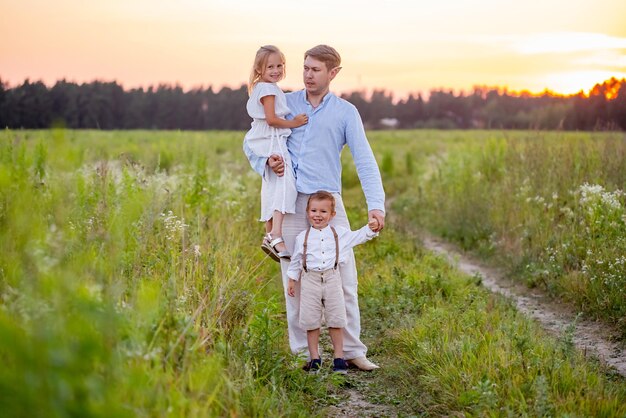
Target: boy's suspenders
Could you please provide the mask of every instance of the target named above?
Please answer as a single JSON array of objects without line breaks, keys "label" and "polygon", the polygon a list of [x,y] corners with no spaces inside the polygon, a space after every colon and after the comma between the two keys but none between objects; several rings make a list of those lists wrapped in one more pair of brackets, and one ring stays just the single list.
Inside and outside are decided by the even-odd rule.
[{"label": "boy's suspenders", "polygon": [[[305,272],[308,272],[306,263],[307,257],[307,245],[309,234],[311,227],[306,230],[303,248],[303,268]],[[339,256],[339,250],[338,235],[334,227],[330,226],[333,233],[334,238],[336,247],[336,257],[334,267],[334,269],[337,269]]]}]

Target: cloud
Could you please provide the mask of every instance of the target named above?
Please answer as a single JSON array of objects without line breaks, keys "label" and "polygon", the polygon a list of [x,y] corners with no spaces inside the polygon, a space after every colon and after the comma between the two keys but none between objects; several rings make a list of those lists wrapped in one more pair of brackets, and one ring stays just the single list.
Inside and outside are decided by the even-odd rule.
[{"label": "cloud", "polygon": [[622,72],[626,72],[626,53],[618,50],[606,50],[600,51],[579,58],[574,61],[575,64],[589,66],[593,66],[617,70]]},{"label": "cloud", "polygon": [[576,52],[606,50],[626,49],[626,38],[616,37],[598,33],[574,32],[559,32],[555,33],[541,33],[531,34],[520,38],[512,43],[512,47],[518,52],[524,54],[569,53]]}]

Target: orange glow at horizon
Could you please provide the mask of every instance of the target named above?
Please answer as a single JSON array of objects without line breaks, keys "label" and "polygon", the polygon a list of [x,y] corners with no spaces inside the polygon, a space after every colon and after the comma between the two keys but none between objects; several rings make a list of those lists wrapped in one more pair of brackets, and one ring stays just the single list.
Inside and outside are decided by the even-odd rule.
[{"label": "orange glow at horizon", "polygon": [[333,45],[341,53],[343,69],[330,88],[336,92],[387,90],[399,98],[436,89],[470,92],[475,85],[506,87],[510,91],[526,91],[536,94],[546,91],[562,94],[588,93],[594,86],[611,78],[626,79],[626,3],[622,0],[530,0],[515,6],[514,19],[502,18],[511,15],[510,4],[496,0],[478,0],[469,4],[460,0],[443,0],[434,5],[406,0],[383,0],[383,4],[369,0],[319,0],[304,7],[286,0],[263,5],[245,0],[230,2],[226,0],[181,0],[175,3],[165,0],[111,0],[104,2],[77,0],[22,0],[18,2],[0,1],[0,80],[11,85],[21,84],[25,79],[44,81],[48,86],[61,79],[82,83],[96,80],[117,81],[127,89],[162,84],[179,85],[186,89],[209,86],[238,88],[245,83],[255,50],[262,44],[276,44],[287,56],[287,78],[279,84],[284,90],[302,89],[301,66],[304,50],[321,42]]}]

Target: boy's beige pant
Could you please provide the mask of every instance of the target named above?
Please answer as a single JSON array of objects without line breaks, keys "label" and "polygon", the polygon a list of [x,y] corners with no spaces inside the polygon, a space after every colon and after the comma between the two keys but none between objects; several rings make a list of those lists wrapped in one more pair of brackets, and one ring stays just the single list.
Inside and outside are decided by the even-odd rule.
[{"label": "boy's beige pant", "polygon": [[[354,256],[351,249],[350,254],[346,262],[339,266],[339,270],[342,282],[347,321],[344,331],[344,358],[348,360],[367,355],[367,348],[360,340],[360,315],[357,292],[357,274]],[[307,355],[308,351],[306,331],[299,325],[300,289],[300,282],[296,282],[296,297],[289,297],[286,292],[288,285],[287,269],[288,271],[289,261],[281,261],[282,276],[285,294],[290,348],[294,354],[301,353]],[[306,216],[306,207],[309,195],[298,193],[295,214],[286,214],[283,221],[283,237],[288,250],[293,253],[296,236],[309,226]],[[336,200],[336,215],[330,224],[350,228],[341,196],[337,194],[333,194]]]},{"label": "boy's beige pant", "polygon": [[301,298],[300,308],[299,325],[306,330],[314,330],[320,328],[322,323],[322,316],[325,320],[326,326],[332,328],[344,328],[346,325],[346,312],[341,280],[338,269],[330,269],[323,271],[302,271],[300,282],[300,300]]}]

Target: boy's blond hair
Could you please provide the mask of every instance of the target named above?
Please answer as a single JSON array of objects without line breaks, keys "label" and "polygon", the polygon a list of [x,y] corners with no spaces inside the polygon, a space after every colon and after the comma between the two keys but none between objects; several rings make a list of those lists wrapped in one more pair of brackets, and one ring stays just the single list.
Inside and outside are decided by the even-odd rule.
[{"label": "boy's blond hair", "polygon": [[323,191],[318,191],[310,195],[310,196],[307,202],[307,207],[306,209],[308,212],[309,208],[309,203],[312,201],[322,201],[327,200],[331,202],[331,212],[335,214],[335,199],[333,195],[329,192],[325,191],[321,190]]},{"label": "boy's blond hair", "polygon": [[305,52],[304,60],[308,57],[311,57],[324,63],[329,71],[340,66],[341,64],[341,58],[339,54],[333,47],[326,45],[321,44],[314,47]]}]

